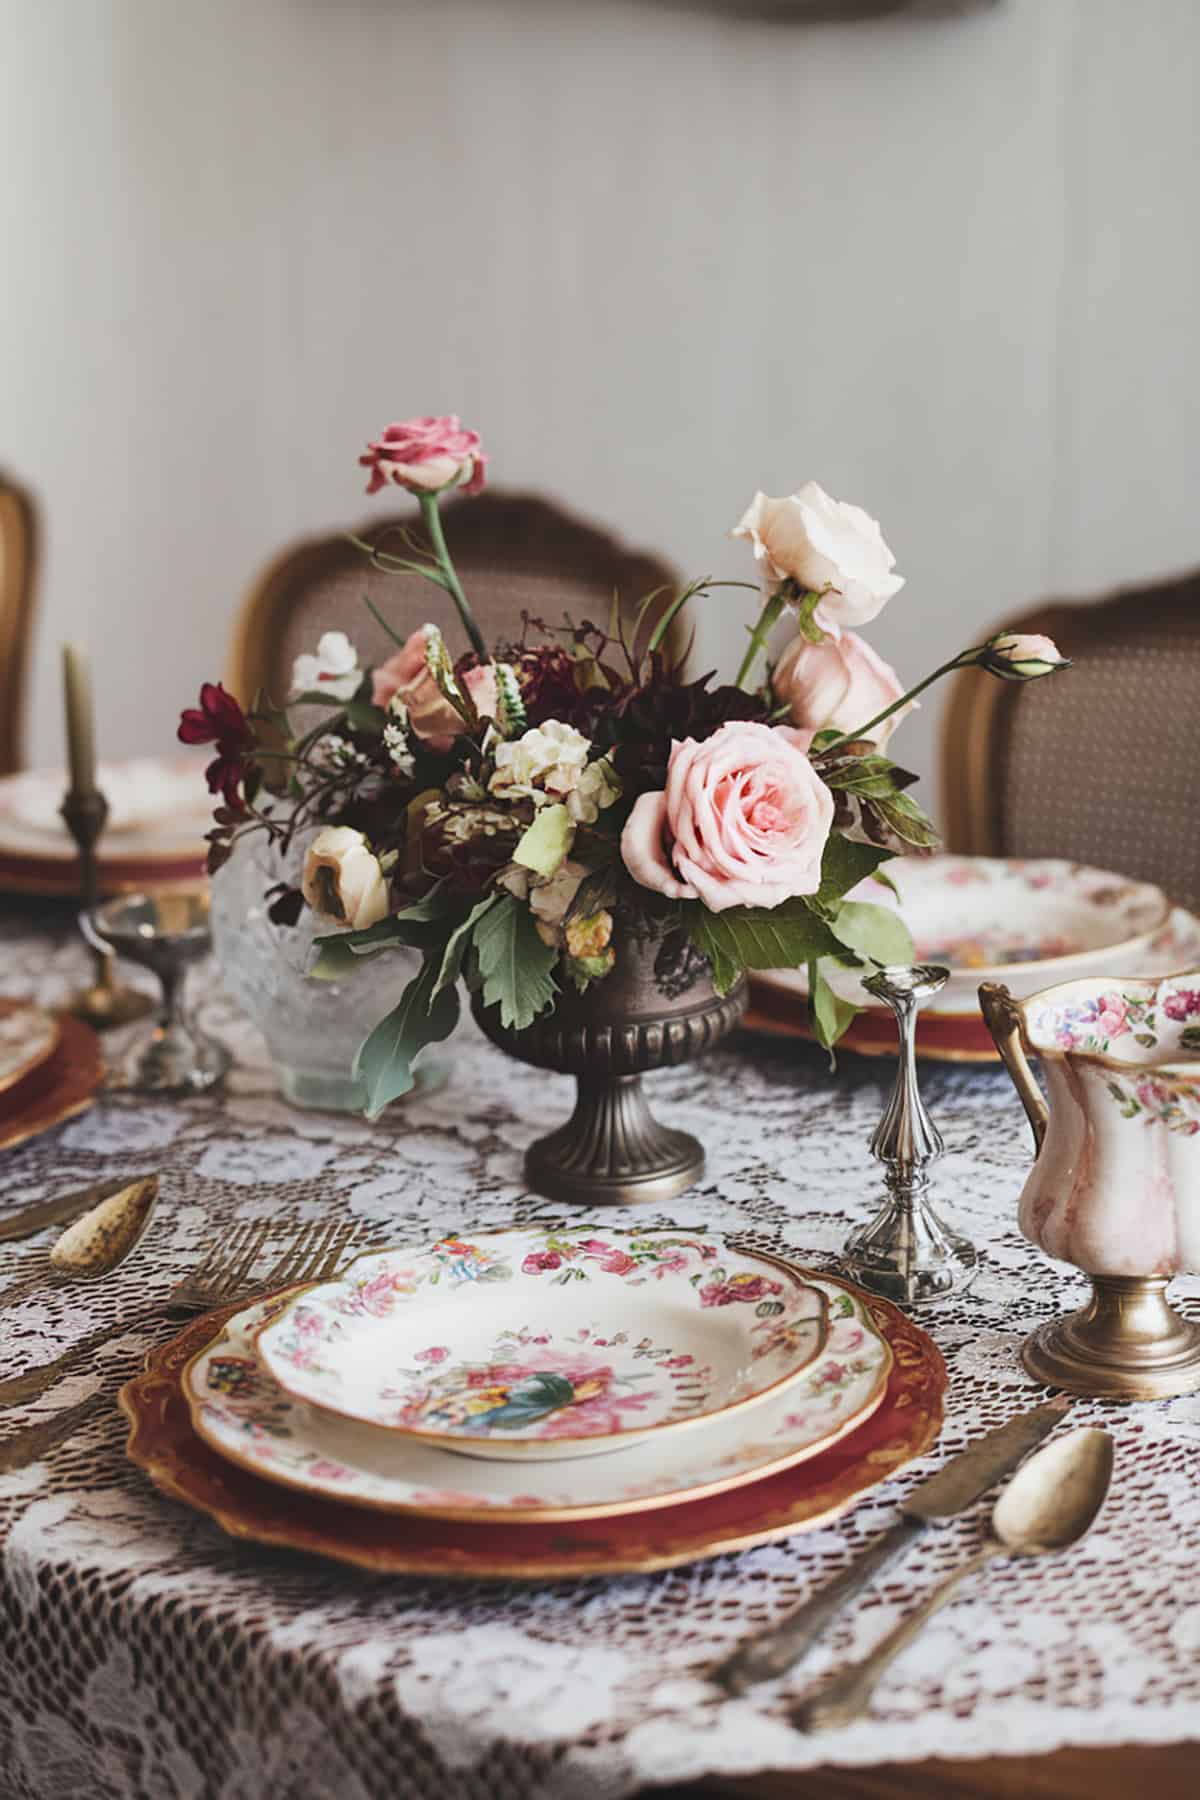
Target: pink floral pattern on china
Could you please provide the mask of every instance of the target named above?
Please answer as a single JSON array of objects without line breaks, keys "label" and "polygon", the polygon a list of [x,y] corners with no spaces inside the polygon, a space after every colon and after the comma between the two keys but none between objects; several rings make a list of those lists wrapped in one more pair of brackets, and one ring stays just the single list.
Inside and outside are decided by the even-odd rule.
[{"label": "pink floral pattern on china", "polygon": [[697,1234],[670,1232],[621,1233],[583,1227],[566,1230],[536,1228],[479,1236],[449,1235],[428,1246],[359,1256],[337,1280],[307,1292],[263,1328],[260,1351],[273,1377],[296,1397],[360,1422],[432,1438],[473,1454],[580,1453],[665,1426],[693,1423],[729,1408],[758,1402],[776,1386],[795,1379],[822,1349],[828,1325],[819,1291],[792,1272]]},{"label": "pink floral pattern on china", "polygon": [[[1086,1066],[1089,1058],[1102,1059],[1104,1088],[1124,1116],[1189,1136],[1200,1132],[1200,973],[1113,984],[1080,981],[1025,1002],[1030,1047],[1039,1052],[1054,1050]],[[1127,1072],[1113,1073],[1113,1064],[1128,1065]],[[1197,1063],[1194,1075],[1187,1065]]]},{"label": "pink floral pattern on china", "polygon": [[185,1372],[183,1387],[197,1432],[219,1454],[271,1481],[374,1508],[461,1519],[575,1517],[639,1509],[701,1494],[805,1459],[851,1431],[873,1413],[884,1394],[892,1354],[858,1297],[830,1278],[805,1277],[823,1296],[830,1331],[823,1352],[797,1382],[777,1391],[747,1418],[740,1414],[714,1419],[703,1432],[634,1443],[619,1455],[527,1466],[456,1458],[420,1439],[385,1433],[318,1412],[284,1393],[261,1365],[254,1348],[266,1324],[285,1310],[287,1299],[256,1303],[237,1315]]}]

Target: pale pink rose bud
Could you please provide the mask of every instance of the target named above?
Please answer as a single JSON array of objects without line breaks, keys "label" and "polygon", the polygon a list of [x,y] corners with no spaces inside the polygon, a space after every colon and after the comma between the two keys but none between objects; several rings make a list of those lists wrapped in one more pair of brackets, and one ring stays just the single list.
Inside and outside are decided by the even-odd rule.
[{"label": "pale pink rose bud", "polygon": [[[442,754],[450,749],[455,738],[467,728],[462,718],[441,691],[427,665],[428,626],[422,626],[413,631],[403,646],[372,672],[372,697],[375,705],[385,707],[396,698],[406,707],[410,729],[434,750]],[[481,718],[495,718],[499,704],[494,666],[488,663],[468,670],[462,678]]]},{"label": "pale pink rose bud", "polygon": [[379,439],[371,442],[358,462],[371,471],[367,492],[372,494],[391,482],[414,493],[437,492],[460,483],[465,494],[476,494],[484,487],[487,458],[477,433],[463,427],[457,415],[417,417],[387,426]]},{"label": "pale pink rose bud", "polygon": [[371,851],[364,834],[348,827],[327,827],[318,832],[308,850],[301,885],[305,900],[315,913],[357,930],[380,922],[389,911],[388,884],[378,859]]},{"label": "pale pink rose bud", "polygon": [[[848,632],[815,645],[800,633],[786,646],[770,677],[777,701],[788,706],[792,725],[813,736],[824,728],[853,733],[902,697],[905,688],[892,669],[859,634]],[[882,747],[914,703],[908,705],[871,730],[871,739]]]},{"label": "pale pink rose bud", "polygon": [[731,535],[751,540],[766,590],[773,591],[785,580],[792,580],[802,592],[827,592],[812,613],[816,624],[837,638],[843,628],[861,625],[875,618],[904,584],[905,579],[892,573],[896,560],[883,539],[879,524],[859,506],[834,500],[814,481],[807,482],[793,495],[775,499],[759,491]]},{"label": "pale pink rose bud", "polygon": [[1062,657],[1052,639],[1042,634],[1001,633],[989,641],[977,657],[978,666],[1006,680],[1023,681],[1031,680],[1071,667],[1070,660]]},{"label": "pale pink rose bud", "polygon": [[698,899],[714,913],[736,906],[774,907],[788,899],[818,890],[822,857],[833,819],[833,798],[790,733],[756,722],[730,721],[701,743],[690,739],[673,744],[665,790],[640,796],[621,835],[622,858],[632,878],[642,885],[675,898]]}]

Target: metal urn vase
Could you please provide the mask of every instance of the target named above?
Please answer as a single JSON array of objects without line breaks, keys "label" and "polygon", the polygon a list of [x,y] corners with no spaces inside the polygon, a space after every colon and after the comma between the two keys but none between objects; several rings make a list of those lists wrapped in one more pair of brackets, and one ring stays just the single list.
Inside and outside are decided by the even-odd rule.
[{"label": "metal urn vase", "polygon": [[532,1144],[525,1155],[525,1177],[534,1190],[559,1201],[583,1205],[664,1202],[694,1184],[704,1171],[704,1149],[692,1135],[660,1124],[651,1111],[641,1082],[645,1072],[687,1062],[719,1041],[739,1022],[748,1001],[744,979],[724,997],[716,995],[707,962],[677,940],[643,943],[628,937],[621,943],[614,971],[582,992],[562,991],[554,1009],[522,1032],[503,1027],[497,1009],[483,1007],[477,995],[472,1009],[483,1031],[498,1048],[531,1066],[576,1076],[578,1099],[567,1124]]}]

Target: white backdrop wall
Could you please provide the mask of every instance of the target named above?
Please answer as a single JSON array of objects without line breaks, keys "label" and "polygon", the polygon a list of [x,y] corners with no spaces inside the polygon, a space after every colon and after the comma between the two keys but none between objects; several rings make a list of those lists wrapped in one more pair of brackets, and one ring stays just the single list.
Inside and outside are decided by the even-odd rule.
[{"label": "white backdrop wall", "polygon": [[[170,745],[178,709],[222,662],[233,610],[252,573],[285,539],[360,517],[359,441],[395,415],[455,409],[486,434],[496,484],[543,487],[697,572],[746,573],[746,552],[723,536],[756,486],[783,493],[809,475],[879,515],[909,583],[872,635],[905,673],[1045,592],[1087,592],[1199,561],[1200,5],[1184,0],[1009,0],[970,18],[813,27],[749,21],[693,0],[0,0],[0,460],[38,493],[47,527],[28,752],[39,763],[62,756],[56,646],[68,634],[91,643],[106,755]],[[736,654],[750,596],[711,599],[700,642],[706,661]],[[905,760],[931,771],[937,702],[904,728]]]}]

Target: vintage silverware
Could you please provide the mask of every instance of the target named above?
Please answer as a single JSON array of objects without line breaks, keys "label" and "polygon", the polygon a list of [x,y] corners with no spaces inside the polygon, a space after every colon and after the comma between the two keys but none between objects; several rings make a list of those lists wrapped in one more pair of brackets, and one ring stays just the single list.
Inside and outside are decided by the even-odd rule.
[{"label": "vintage silverware", "polygon": [[44,1393],[82,1359],[121,1335],[162,1319],[181,1320],[232,1302],[306,1282],[331,1278],[357,1230],[354,1222],[331,1223],[314,1234],[296,1234],[269,1272],[252,1282],[251,1273],[271,1229],[269,1221],[241,1226],[228,1240],[214,1245],[199,1265],[153,1307],[93,1331],[55,1359],[0,1382],[0,1409],[24,1404]]},{"label": "vintage silverware", "polygon": [[928,1203],[928,1165],[943,1154],[944,1143],[920,1097],[915,1058],[916,1017],[921,1004],[939,992],[949,978],[949,969],[933,965],[888,965],[863,978],[862,987],[889,1006],[896,1017],[899,1037],[899,1060],[893,1094],[871,1142],[871,1154],[885,1165],[888,1198],[873,1220],[853,1233],[844,1246],[842,1265],[852,1280],[871,1291],[906,1306],[936,1301],[964,1290],[976,1276],[979,1254],[972,1243],[941,1220]]},{"label": "vintage silverware", "polygon": [[1013,1418],[974,1441],[911,1492],[902,1503],[900,1519],[861,1553],[847,1568],[765,1632],[743,1644],[712,1670],[710,1678],[737,1696],[757,1683],[779,1677],[803,1657],[843,1607],[904,1553],[925,1530],[967,1510],[1053,1430],[1068,1410],[1071,1402],[1062,1395]]},{"label": "vintage silverware", "polygon": [[1089,1530],[1106,1498],[1113,1468],[1113,1440],[1105,1430],[1087,1426],[1043,1447],[1013,1476],[998,1499],[992,1517],[992,1533],[981,1549],[933,1588],[922,1603],[896,1625],[867,1657],[843,1670],[791,1712],[792,1723],[806,1732],[846,1725],[863,1713],[883,1672],[925,1625],[954,1595],[961,1583],[1001,1556],[1033,1557],[1061,1552],[1077,1544]]},{"label": "vintage silverware", "polygon": [[119,1178],[67,1192],[25,1207],[0,1222],[0,1243],[14,1242],[34,1236],[52,1225],[65,1223],[121,1190],[127,1183]]},{"label": "vintage silverware", "polygon": [[65,1285],[99,1280],[122,1264],[139,1243],[149,1225],[157,1201],[160,1179],[155,1175],[137,1179],[124,1185],[69,1223],[50,1250],[48,1265],[41,1264],[0,1294],[0,1307],[14,1304],[46,1285]]}]

